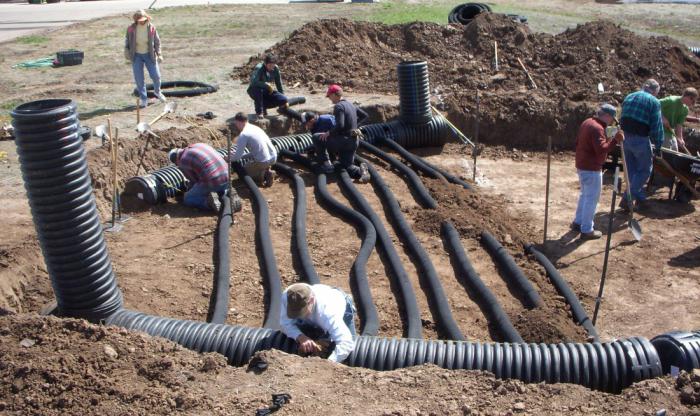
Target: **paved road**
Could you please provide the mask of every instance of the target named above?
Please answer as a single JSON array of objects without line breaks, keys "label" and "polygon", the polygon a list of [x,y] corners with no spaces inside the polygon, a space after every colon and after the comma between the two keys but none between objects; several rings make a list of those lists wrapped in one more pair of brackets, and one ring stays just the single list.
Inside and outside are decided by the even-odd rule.
[{"label": "paved road", "polygon": [[[66,25],[81,21],[148,8],[153,0],[111,0],[107,1],[91,1],[58,3],[35,5],[26,3],[12,4],[0,4],[0,42],[9,40],[35,32]],[[174,6],[217,4],[248,4],[252,3],[277,4],[289,3],[289,0],[261,0],[257,1],[245,0],[156,0],[155,8]]]}]

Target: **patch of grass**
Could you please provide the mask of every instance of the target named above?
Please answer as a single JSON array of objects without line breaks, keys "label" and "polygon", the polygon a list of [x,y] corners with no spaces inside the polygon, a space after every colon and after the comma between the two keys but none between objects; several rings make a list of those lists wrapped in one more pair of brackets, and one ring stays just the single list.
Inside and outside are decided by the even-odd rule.
[{"label": "patch of grass", "polygon": [[0,109],[9,111],[14,109],[16,107],[22,103],[21,101],[17,100],[11,100],[4,102],[0,103]]},{"label": "patch of grass", "polygon": [[40,35],[29,35],[27,36],[23,36],[16,39],[18,43],[26,44],[35,45],[43,44],[49,41],[51,39],[49,37]]},{"label": "patch of grass", "polygon": [[423,4],[409,3],[402,1],[381,3],[372,7],[366,15],[358,16],[358,19],[389,24],[398,24],[419,21],[439,23],[447,24],[448,14],[454,6],[454,4],[427,3]]}]

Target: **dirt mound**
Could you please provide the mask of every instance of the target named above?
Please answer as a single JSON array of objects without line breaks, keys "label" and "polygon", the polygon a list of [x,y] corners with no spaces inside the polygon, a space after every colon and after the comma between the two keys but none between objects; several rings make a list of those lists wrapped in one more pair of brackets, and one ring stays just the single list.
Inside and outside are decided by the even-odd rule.
[{"label": "dirt mound", "polygon": [[[637,89],[646,78],[655,77],[662,85],[661,95],[677,94],[686,86],[700,86],[700,60],[689,52],[685,46],[668,37],[641,37],[609,21],[597,21],[584,24],[555,36],[530,32],[529,28],[502,15],[483,13],[466,26],[419,23],[390,25],[344,20],[320,20],[308,23],[268,50],[278,55],[284,77],[290,82],[300,82],[312,89],[320,89],[324,84],[335,83],[359,90],[397,93],[396,65],[402,60],[419,59],[428,61],[432,85],[446,105],[450,118],[464,131],[473,132],[476,90],[482,91],[481,108],[481,140],[487,143],[512,145],[521,148],[543,148],[549,135],[557,148],[572,148],[577,128],[584,118],[591,115],[597,103],[603,101],[619,104],[625,95]],[[255,56],[245,65],[234,70],[233,75],[246,82],[253,67],[262,57]],[[538,88],[532,90],[518,59],[528,68]],[[493,70],[494,42],[498,42],[499,72]],[[598,82],[603,84],[604,92],[598,93]]]},{"label": "dirt mound", "polygon": [[[620,395],[611,395],[572,385],[525,384],[514,380],[496,380],[491,374],[474,371],[448,371],[429,365],[387,372],[379,372],[333,364],[318,358],[305,359],[275,351],[260,352],[256,357],[268,363],[268,368],[260,374],[225,365],[225,358],[215,353],[197,354],[168,341],[114,327],[100,327],[78,320],[10,314],[0,311],[0,413],[54,415],[79,413],[85,415],[145,414],[250,414],[271,404],[270,395],[274,393],[289,393],[293,399],[281,410],[288,415],[319,414],[506,414],[520,413],[541,414],[654,414],[662,408],[673,414],[689,414],[693,408],[680,403],[679,395],[670,379],[649,380],[628,388]],[[417,385],[423,391],[416,395]]]}]

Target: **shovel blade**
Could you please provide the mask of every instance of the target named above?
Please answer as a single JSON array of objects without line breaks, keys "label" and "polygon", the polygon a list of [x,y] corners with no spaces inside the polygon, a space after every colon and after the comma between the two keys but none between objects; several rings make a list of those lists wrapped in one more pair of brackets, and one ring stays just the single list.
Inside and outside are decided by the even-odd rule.
[{"label": "shovel blade", "polygon": [[150,130],[150,126],[149,123],[145,122],[142,122],[137,124],[136,129],[139,133],[144,133],[149,131]]},{"label": "shovel blade", "polygon": [[641,241],[642,237],[642,230],[640,225],[637,220],[631,218],[628,222],[628,227],[629,229],[632,233],[636,241]]},{"label": "shovel blade", "polygon": [[99,125],[95,127],[94,135],[99,138],[104,138],[107,134],[105,125]]},{"label": "shovel blade", "polygon": [[168,101],[170,102],[167,102],[164,108],[164,112],[167,113],[173,112],[176,110],[177,106],[177,102],[172,101]]}]

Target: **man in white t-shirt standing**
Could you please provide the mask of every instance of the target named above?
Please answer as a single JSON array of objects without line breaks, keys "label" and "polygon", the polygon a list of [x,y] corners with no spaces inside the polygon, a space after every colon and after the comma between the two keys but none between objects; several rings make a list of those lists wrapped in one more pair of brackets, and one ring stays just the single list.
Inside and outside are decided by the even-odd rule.
[{"label": "man in white t-shirt standing", "polygon": [[235,162],[241,160],[247,147],[250,156],[252,160],[245,164],[244,168],[249,176],[258,184],[267,187],[271,186],[274,180],[274,173],[271,169],[277,159],[277,152],[268,135],[259,127],[248,122],[247,116],[244,113],[240,112],[234,116],[234,124],[240,133],[235,143],[235,151],[231,149],[230,161]]},{"label": "man in white t-shirt standing", "polygon": [[281,303],[280,323],[283,332],[290,338],[296,340],[299,352],[308,354],[322,351],[322,347],[313,338],[327,339],[336,345],[327,360],[337,362],[343,362],[355,348],[355,339],[356,334],[354,321],[355,309],[351,297],[339,289],[321,284],[310,285],[305,283],[298,283],[289,286],[283,293]]}]

